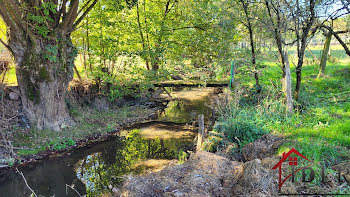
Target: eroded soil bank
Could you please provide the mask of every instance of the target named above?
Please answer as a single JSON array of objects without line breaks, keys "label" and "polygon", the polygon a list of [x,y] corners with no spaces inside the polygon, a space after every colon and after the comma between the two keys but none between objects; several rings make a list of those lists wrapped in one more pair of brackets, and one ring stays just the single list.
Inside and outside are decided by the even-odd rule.
[{"label": "eroded soil bank", "polygon": [[[346,174],[346,170],[350,170],[350,165],[349,161],[333,166],[332,170],[342,169],[344,181],[339,183],[337,174],[328,172],[325,176],[325,183],[317,184],[317,179],[316,177],[314,183],[302,183],[299,176],[293,184],[290,179],[286,180],[279,192],[278,186],[279,174],[278,170],[273,170],[272,167],[280,161],[282,155],[275,155],[277,148],[283,140],[270,134],[266,134],[260,139],[244,147],[242,152],[246,161],[242,162],[237,161],[227,152],[221,152],[216,154],[202,151],[191,154],[189,160],[182,164],[171,163],[165,169],[161,171],[139,176],[128,175],[125,179],[124,185],[120,189],[114,188],[114,196],[143,197],[149,196],[168,197],[208,197],[241,196],[258,197],[291,195],[296,196],[304,195],[308,194],[312,196],[329,196],[326,194],[333,194],[337,190],[348,187],[345,179],[350,180],[350,174]],[[282,180],[285,179],[290,172],[288,166],[288,160],[282,164]],[[318,177],[319,172],[315,172]],[[224,156],[229,156],[229,159]]]}]

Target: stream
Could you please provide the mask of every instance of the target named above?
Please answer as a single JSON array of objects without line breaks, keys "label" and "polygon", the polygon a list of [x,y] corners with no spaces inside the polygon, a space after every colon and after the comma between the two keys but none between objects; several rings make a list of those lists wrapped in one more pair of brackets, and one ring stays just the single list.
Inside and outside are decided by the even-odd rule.
[{"label": "stream", "polygon": [[[37,195],[62,197],[65,196],[79,196],[76,191],[81,195],[94,196],[110,196],[111,188],[117,187],[121,185],[123,180],[123,176],[130,174],[139,174],[158,171],[162,169],[172,160],[182,158],[185,151],[193,151],[195,143],[194,141],[196,134],[190,126],[192,122],[196,120],[199,114],[204,114],[207,120],[211,113],[209,106],[209,94],[215,89],[209,88],[193,88],[179,91],[175,91],[171,93],[173,100],[169,102],[165,110],[159,114],[158,119],[150,122],[137,124],[130,130],[121,131],[120,134],[105,142],[71,151],[66,156],[54,156],[22,167],[18,170],[22,171],[30,187],[34,190]],[[27,187],[22,177],[16,172],[11,170],[0,175],[0,197],[8,197],[29,196],[31,193]],[[66,184],[74,187],[75,190],[66,187]]]}]

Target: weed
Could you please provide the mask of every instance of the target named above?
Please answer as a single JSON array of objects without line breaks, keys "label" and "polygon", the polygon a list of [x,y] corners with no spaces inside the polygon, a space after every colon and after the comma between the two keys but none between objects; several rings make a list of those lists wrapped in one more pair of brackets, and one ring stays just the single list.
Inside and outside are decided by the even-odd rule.
[{"label": "weed", "polygon": [[183,164],[187,159],[187,153],[181,150],[178,152],[178,162],[179,164]]}]

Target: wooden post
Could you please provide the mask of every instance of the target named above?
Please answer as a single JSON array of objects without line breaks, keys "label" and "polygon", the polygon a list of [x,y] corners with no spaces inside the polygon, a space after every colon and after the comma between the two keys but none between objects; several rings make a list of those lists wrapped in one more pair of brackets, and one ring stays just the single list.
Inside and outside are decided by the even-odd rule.
[{"label": "wooden post", "polygon": [[198,117],[198,126],[199,124],[198,135],[197,143],[196,152],[197,152],[201,150],[204,134],[204,115],[202,114],[201,113]]},{"label": "wooden post", "polygon": [[286,101],[287,103],[286,108],[288,113],[291,114],[293,113],[293,105],[291,89],[291,74],[289,61],[288,57],[288,53],[286,50],[284,55],[285,57],[285,71],[286,75],[285,80],[285,87]]}]

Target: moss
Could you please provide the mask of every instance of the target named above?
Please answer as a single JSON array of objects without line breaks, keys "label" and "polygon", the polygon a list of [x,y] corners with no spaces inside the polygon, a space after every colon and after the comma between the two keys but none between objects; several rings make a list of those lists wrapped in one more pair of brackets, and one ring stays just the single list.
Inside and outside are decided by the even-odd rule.
[{"label": "moss", "polygon": [[45,68],[44,66],[40,68],[39,73],[39,81],[50,81],[50,73],[47,71],[46,66]]},{"label": "moss", "polygon": [[[40,102],[40,92],[37,85],[35,84],[40,81],[40,77],[42,73],[44,77],[48,73],[45,73],[46,69],[42,71],[39,67],[41,61],[39,56],[33,52],[28,52],[29,54],[24,56],[24,61],[21,67],[22,83],[23,83],[26,90],[27,96],[28,99],[32,101],[36,104]],[[34,83],[32,82],[31,78],[35,78]]]}]

